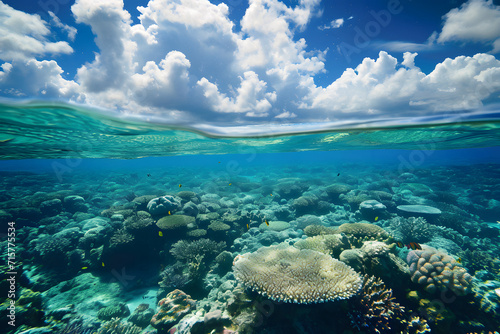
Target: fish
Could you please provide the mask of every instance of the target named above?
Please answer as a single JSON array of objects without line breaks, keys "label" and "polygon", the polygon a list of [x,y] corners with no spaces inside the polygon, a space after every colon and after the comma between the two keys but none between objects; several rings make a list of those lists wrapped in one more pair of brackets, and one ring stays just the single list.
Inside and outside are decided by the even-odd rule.
[{"label": "fish", "polygon": [[375,217],[374,221],[377,221],[378,220],[378,216],[376,217]]},{"label": "fish", "polygon": [[421,244],[419,244],[415,242],[411,242],[405,246],[409,249],[416,250],[420,250],[422,249],[420,245]]},{"label": "fish", "polygon": [[402,242],[398,241],[396,243],[397,247],[402,248],[404,247],[404,244]]},{"label": "fish", "polygon": [[247,230],[249,229],[249,224],[246,224]]},{"label": "fish", "polygon": [[337,176],[340,176],[340,173],[338,173]]},{"label": "fish", "polygon": [[106,267],[105,266],[104,262],[101,263],[102,267]]},{"label": "fish", "polygon": [[83,267],[80,269],[84,270],[88,269],[88,267]]},{"label": "fish", "polygon": [[456,259],[456,262],[461,263],[462,263],[462,261],[461,257],[460,257]]},{"label": "fish", "polygon": [[222,162],[219,161],[218,163],[220,164]]},{"label": "fish", "polygon": [[229,183],[229,186],[233,184],[231,183]]},{"label": "fish", "polygon": [[160,232],[158,233],[160,237],[163,237],[163,235],[162,231],[158,231]]},{"label": "fish", "polygon": [[182,187],[182,184],[179,184],[179,188]]},{"label": "fish", "polygon": [[272,192],[270,195],[271,196],[273,196]]},{"label": "fish", "polygon": [[171,215],[171,211],[168,211],[168,215]]},{"label": "fish", "polygon": [[269,223],[266,219],[265,222],[268,227],[269,225]]},{"label": "fish", "polygon": [[149,177],[152,175],[149,173],[146,175]]}]

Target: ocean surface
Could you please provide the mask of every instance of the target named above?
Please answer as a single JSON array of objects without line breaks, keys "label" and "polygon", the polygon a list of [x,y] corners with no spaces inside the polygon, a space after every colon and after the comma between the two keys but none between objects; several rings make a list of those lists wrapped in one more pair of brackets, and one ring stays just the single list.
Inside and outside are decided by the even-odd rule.
[{"label": "ocean surface", "polygon": [[500,118],[497,114],[458,116],[419,123],[359,123],[328,128],[308,128],[307,133],[272,125],[256,131],[219,130],[119,117],[78,106],[56,103],[36,102],[21,104],[0,104],[0,247],[2,260],[1,333],[431,333],[498,333],[500,325]]}]

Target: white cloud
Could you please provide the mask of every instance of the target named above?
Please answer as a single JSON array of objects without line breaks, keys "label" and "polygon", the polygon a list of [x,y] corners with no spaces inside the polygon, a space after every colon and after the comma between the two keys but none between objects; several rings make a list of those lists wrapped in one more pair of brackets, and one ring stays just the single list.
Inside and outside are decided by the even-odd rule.
[{"label": "white cloud", "polygon": [[399,116],[420,115],[430,111],[437,112],[464,110],[481,107],[483,100],[499,92],[500,86],[500,61],[490,55],[478,54],[473,57],[460,56],[453,59],[449,58],[437,65],[433,71],[427,75],[414,65],[415,53],[405,53],[402,66],[398,65],[397,59],[382,51],[377,59],[366,58],[354,69],[347,69],[341,77],[325,88],[315,86],[309,81],[310,93],[301,106],[302,108],[318,110],[330,118],[343,118],[342,114],[358,115],[367,113],[379,117],[390,117],[396,112]]},{"label": "white cloud", "polygon": [[50,32],[45,21],[41,19],[39,15],[32,15],[16,10],[0,1],[0,59],[6,61],[17,59],[30,59],[33,55],[58,54],[71,54],[73,50],[66,41],[51,42],[46,39]]},{"label": "white cloud", "polygon": [[384,50],[398,52],[405,52],[426,51],[431,50],[437,48],[435,43],[437,36],[437,32],[433,32],[426,42],[422,43],[418,43],[399,41],[392,41],[388,42],[374,43],[374,46],[378,47]]},{"label": "white cloud", "polygon": [[35,59],[25,60],[21,60],[10,63],[5,63],[1,65],[3,71],[0,71],[0,91],[4,93],[9,92],[16,96],[26,97],[39,96],[56,99],[61,98],[77,102],[84,102],[84,97],[79,91],[79,86],[73,81],[64,79],[61,75],[63,71],[59,65],[53,60],[47,61],[48,60],[38,61]]},{"label": "white cloud", "polygon": [[68,38],[72,41],[74,41],[77,31],[77,29],[68,25],[62,23],[61,20],[52,12],[50,11],[48,12],[51,18],[51,23],[56,27],[60,28],[66,32],[68,36]]},{"label": "white cloud", "polygon": [[282,119],[289,119],[297,117],[297,115],[296,114],[292,112],[292,113],[288,111],[285,111],[275,116],[275,118]]},{"label": "white cloud", "polygon": [[493,53],[500,52],[500,7],[493,4],[492,0],[470,0],[459,8],[453,9],[444,16],[444,25],[437,41],[441,43],[452,41],[479,42],[493,44]]},{"label": "white cloud", "polygon": [[217,85],[210,82],[205,78],[200,79],[197,84],[203,89],[204,95],[211,103],[214,110],[225,113],[245,113],[249,117],[262,117],[267,116],[272,104],[276,99],[276,92],[266,92],[266,83],[258,78],[258,76],[255,72],[247,71],[240,77],[241,85],[233,95],[235,97],[229,97],[219,92]]},{"label": "white cloud", "polygon": [[319,26],[318,29],[321,30],[334,29],[339,28],[344,24],[344,20],[343,18],[339,18],[334,20],[333,20],[327,25]]}]

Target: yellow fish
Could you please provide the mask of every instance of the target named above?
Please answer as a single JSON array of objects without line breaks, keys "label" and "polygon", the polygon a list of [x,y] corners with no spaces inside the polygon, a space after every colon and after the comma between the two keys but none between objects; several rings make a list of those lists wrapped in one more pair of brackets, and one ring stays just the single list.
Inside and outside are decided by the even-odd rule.
[{"label": "yellow fish", "polygon": [[100,263],[102,264],[102,267],[106,267],[105,266],[104,262]]},{"label": "yellow fish", "polygon": [[168,215],[171,215],[171,211],[168,211]]},{"label": "yellow fish", "polygon": [[266,219],[265,222],[268,227],[269,225],[269,223]]},{"label": "yellow fish", "polygon": [[249,224],[246,224],[247,229],[249,229]]},{"label": "yellow fish", "polygon": [[162,237],[163,237],[163,235],[162,231],[159,231],[159,236]]},{"label": "yellow fish", "polygon": [[273,196],[272,192],[270,195],[271,196]]},{"label": "yellow fish", "polygon": [[88,269],[88,267],[83,267],[80,269],[84,270]]},{"label": "yellow fish", "polygon": [[462,259],[459,257],[456,261],[456,262],[461,263],[462,263]]},{"label": "yellow fish", "polygon": [[377,218],[376,216],[374,220],[377,221],[378,219],[378,215]]},{"label": "yellow fish", "polygon": [[229,183],[229,186],[233,184],[231,183]]},{"label": "yellow fish", "polygon": [[182,184],[179,184],[179,188],[182,187]]}]

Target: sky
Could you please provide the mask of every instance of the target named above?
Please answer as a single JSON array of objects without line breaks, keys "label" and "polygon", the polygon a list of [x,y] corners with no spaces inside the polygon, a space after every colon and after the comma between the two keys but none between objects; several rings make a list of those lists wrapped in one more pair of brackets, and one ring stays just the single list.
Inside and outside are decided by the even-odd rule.
[{"label": "sky", "polygon": [[233,0],[219,1],[197,0],[38,0],[0,0],[0,99],[9,101],[40,100],[60,101],[97,107],[119,114],[197,127],[233,127],[300,124],[318,124],[395,119],[399,120],[450,115],[496,108],[500,97],[500,4],[493,0],[444,1],[378,0],[327,1],[313,0]]}]

